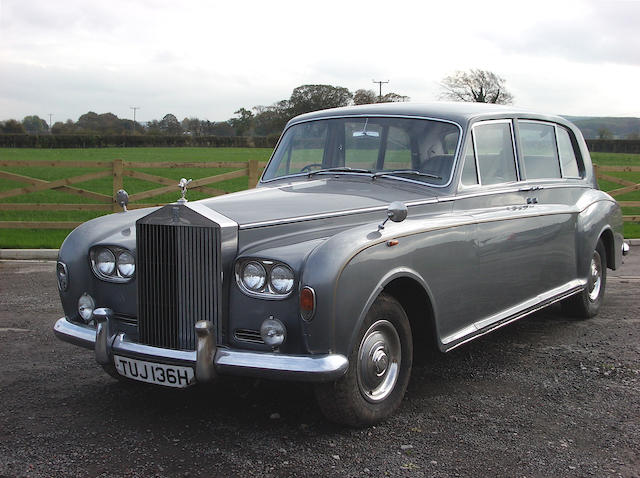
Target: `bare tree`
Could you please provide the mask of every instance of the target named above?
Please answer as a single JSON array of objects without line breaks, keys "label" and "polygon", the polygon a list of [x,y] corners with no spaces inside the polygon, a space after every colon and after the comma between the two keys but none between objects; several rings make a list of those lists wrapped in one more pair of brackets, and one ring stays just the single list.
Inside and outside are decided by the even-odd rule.
[{"label": "bare tree", "polygon": [[476,69],[472,69],[467,72],[458,71],[453,75],[445,77],[441,83],[443,91],[440,97],[444,99],[456,101],[489,103],[504,104],[510,104],[514,98],[505,86],[506,80],[500,76],[490,71]]}]

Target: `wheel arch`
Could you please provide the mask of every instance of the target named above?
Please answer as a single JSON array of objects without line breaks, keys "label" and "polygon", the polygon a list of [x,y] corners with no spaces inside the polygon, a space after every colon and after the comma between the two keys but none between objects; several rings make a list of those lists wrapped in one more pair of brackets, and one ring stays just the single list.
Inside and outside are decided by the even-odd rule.
[{"label": "wheel arch", "polygon": [[434,304],[431,292],[425,280],[415,271],[403,267],[388,272],[378,283],[368,298],[356,323],[349,341],[349,352],[353,349],[359,331],[368,313],[376,299],[383,293],[390,295],[400,303],[408,317],[414,342],[414,350],[419,342],[415,339],[426,339],[430,340],[429,345],[438,346],[439,342],[436,327]]}]

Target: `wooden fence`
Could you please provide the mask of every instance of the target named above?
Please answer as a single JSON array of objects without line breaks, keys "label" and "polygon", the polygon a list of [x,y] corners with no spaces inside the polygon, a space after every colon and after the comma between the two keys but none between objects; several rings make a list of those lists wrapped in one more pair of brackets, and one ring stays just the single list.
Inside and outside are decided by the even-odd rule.
[{"label": "wooden fence", "polygon": [[[640,184],[624,179],[618,177],[605,174],[607,172],[640,172],[640,167],[636,166],[602,166],[594,165],[594,170],[598,180],[603,180],[617,184],[623,187],[607,191],[613,198],[635,191],[640,191]],[[618,201],[621,207],[640,207],[640,201]],[[625,222],[640,222],[640,215],[625,215],[623,218]]]},{"label": "wooden fence", "polygon": [[[189,190],[198,190],[210,196],[226,195],[225,191],[211,187],[209,185],[248,175],[248,188],[255,187],[259,178],[260,171],[267,163],[254,160],[242,162],[130,162],[117,159],[110,161],[0,161],[0,168],[23,167],[61,167],[84,168],[103,168],[105,170],[52,181],[48,181],[0,170],[0,177],[29,185],[0,192],[0,200],[11,197],[38,191],[57,190],[92,199],[99,203],[89,204],[17,203],[0,203],[0,210],[25,211],[93,211],[116,212],[120,210],[120,206],[115,202],[115,195],[118,190],[123,188],[123,177],[129,177],[160,184],[160,187],[130,195],[129,209],[134,209],[160,205],[156,203],[141,203],[133,204],[133,202],[154,197],[168,192],[179,191],[176,180],[140,172],[135,169],[164,168],[174,169],[181,168],[233,168],[233,171],[194,180],[189,185]],[[614,197],[640,190],[640,185],[628,180],[605,174],[607,172],[640,172],[640,167],[620,166],[595,166],[594,167],[597,178],[618,184],[622,187],[607,192]],[[82,222],[60,221],[0,221],[0,229],[72,229]],[[112,175],[113,184],[111,196],[72,186],[75,184]],[[618,201],[622,207],[640,207],[640,201]],[[624,222],[640,222],[640,215],[624,215]]]},{"label": "wooden fence", "polygon": [[[138,171],[135,169],[164,168],[172,169],[185,168],[233,168],[233,171],[193,180],[189,185],[189,190],[198,190],[210,196],[226,195],[225,191],[209,187],[213,184],[248,175],[248,188],[255,187],[259,179],[260,170],[267,164],[254,159],[247,162],[131,162],[120,159],[108,161],[0,161],[0,168],[30,167],[39,168],[61,167],[78,168],[104,168],[104,170],[67,178],[49,181],[0,170],[0,177],[28,185],[0,192],[0,201],[7,198],[39,191],[56,190],[77,195],[98,202],[91,204],[18,203],[0,203],[0,210],[23,211],[93,211],[116,212],[122,209],[115,201],[115,196],[118,190],[123,188],[123,177],[129,177],[160,184],[160,187],[130,195],[129,209],[134,209],[160,205],[155,203],[132,203],[170,192],[180,193],[177,180]],[[72,229],[82,222],[60,221],[0,221],[0,229]],[[112,196],[76,187],[74,185],[83,182],[106,177],[112,176]]]}]

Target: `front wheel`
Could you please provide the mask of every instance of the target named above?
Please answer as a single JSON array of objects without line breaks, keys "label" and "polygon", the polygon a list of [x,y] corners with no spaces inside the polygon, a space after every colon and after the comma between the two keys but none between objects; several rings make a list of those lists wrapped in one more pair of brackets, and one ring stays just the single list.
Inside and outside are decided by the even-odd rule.
[{"label": "front wheel", "polygon": [[335,422],[356,427],[375,424],[391,415],[399,406],[405,393],[411,372],[413,351],[411,330],[409,321],[403,308],[393,297],[382,294],[373,304],[366,317],[349,358],[349,367],[346,374],[339,381],[316,385],[316,398],[321,409],[327,418]]},{"label": "front wheel", "polygon": [[602,240],[599,240],[595,249],[592,254],[589,269],[589,274],[586,287],[583,291],[566,299],[562,303],[563,311],[573,317],[584,319],[594,317],[598,312],[603,302],[606,282],[607,266],[606,251]]}]

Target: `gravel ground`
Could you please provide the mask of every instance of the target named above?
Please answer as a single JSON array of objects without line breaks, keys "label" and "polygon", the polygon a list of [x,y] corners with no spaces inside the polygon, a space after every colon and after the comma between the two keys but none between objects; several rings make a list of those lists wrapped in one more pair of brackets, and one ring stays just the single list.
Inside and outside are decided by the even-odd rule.
[{"label": "gravel ground", "polygon": [[62,476],[123,477],[288,476],[411,477],[498,476],[521,477],[576,476],[640,476],[640,342],[637,337],[640,320],[640,253],[634,254],[619,271],[610,272],[605,306],[597,318],[587,321],[570,321],[555,306],[446,354],[430,352],[415,365],[408,392],[400,410],[384,424],[364,430],[344,429],[325,422],[315,404],[312,389],[306,385],[229,378],[214,387],[174,391],[150,386],[119,383],[102,372],[89,351],[58,341],[51,332],[54,321],[61,315],[52,262],[0,262],[0,477],[53,477]]}]

